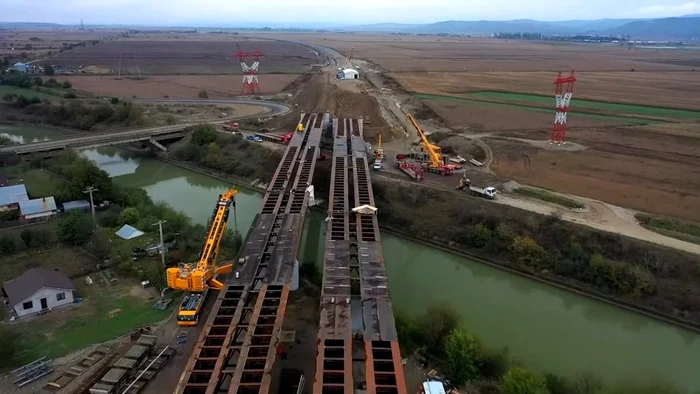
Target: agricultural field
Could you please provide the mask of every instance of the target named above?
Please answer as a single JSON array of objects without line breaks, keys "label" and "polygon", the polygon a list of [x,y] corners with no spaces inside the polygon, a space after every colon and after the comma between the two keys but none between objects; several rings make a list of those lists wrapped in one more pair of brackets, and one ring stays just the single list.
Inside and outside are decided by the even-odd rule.
[{"label": "agricultural field", "polygon": [[[107,76],[94,76],[82,75],[80,76],[62,76],[61,80],[69,80],[74,89],[91,92],[98,95],[129,98],[161,98],[196,99],[202,90],[206,90],[210,98],[230,98],[241,94],[241,75],[182,75],[160,76],[148,76],[141,79],[117,78],[113,75]],[[260,83],[259,87],[262,94],[272,94],[281,92],[300,76],[296,74],[265,74],[259,76]]]},{"label": "agricultural field", "polygon": [[116,39],[124,32],[120,30],[111,30],[85,31],[61,29],[43,29],[41,30],[10,30],[0,31],[0,56],[9,56],[26,61],[30,58],[35,59],[56,54],[67,49],[71,44],[73,45],[84,42],[110,40]]},{"label": "agricultural field", "polygon": [[[458,133],[482,134],[494,157],[491,167],[500,177],[555,191],[592,198],[645,212],[695,220],[700,220],[700,97],[700,51],[689,49],[666,50],[628,47],[617,44],[591,44],[557,43],[472,38],[344,35],[335,34],[288,38],[330,47],[354,58],[368,60],[368,67],[386,76],[391,93],[426,105],[430,110],[419,110],[419,119],[427,125],[441,123]],[[568,140],[577,144],[578,150],[560,150],[538,142],[549,140],[555,113],[554,81],[559,71],[567,73],[575,68],[577,80],[568,118]]]},{"label": "agricultural field", "polygon": [[[310,70],[310,65],[317,62],[316,53],[298,44],[271,41],[225,40],[220,41],[193,39],[183,33],[176,39],[169,35],[162,35],[162,40],[155,36],[151,41],[129,38],[122,40],[101,42],[96,45],[77,48],[46,60],[42,63],[49,63],[72,69],[83,67],[92,67],[116,74],[121,70],[122,75],[212,74],[242,74],[239,61],[235,56],[239,46],[244,51],[260,51],[265,55],[261,58],[259,70],[260,74],[273,73],[301,73]],[[253,59],[249,59],[247,63],[252,64]]]},{"label": "agricultural field", "polygon": [[55,99],[56,96],[44,92],[40,92],[33,89],[23,88],[15,86],[7,85],[0,85],[0,98],[8,94],[13,94],[22,95],[26,97],[31,98],[36,97],[40,99]]}]

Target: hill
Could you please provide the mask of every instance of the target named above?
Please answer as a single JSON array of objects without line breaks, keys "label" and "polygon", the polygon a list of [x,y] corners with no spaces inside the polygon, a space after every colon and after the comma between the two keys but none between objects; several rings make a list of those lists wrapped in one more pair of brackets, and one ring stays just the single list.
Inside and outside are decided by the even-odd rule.
[{"label": "hill", "polygon": [[679,18],[667,18],[661,19],[631,22],[620,27],[610,31],[614,34],[628,34],[635,38],[646,39],[683,39],[700,38],[700,17],[681,17]]}]

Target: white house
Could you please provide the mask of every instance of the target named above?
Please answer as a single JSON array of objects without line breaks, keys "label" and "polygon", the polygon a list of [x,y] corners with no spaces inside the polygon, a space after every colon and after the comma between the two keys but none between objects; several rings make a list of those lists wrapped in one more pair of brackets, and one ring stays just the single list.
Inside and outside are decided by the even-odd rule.
[{"label": "white house", "polygon": [[72,281],[63,273],[59,271],[40,268],[32,268],[16,278],[5,282],[2,289],[5,297],[5,302],[8,307],[14,310],[19,318],[28,315],[40,312],[44,310],[74,303],[74,293],[75,287]]},{"label": "white house", "polygon": [[48,220],[57,214],[57,207],[53,197],[43,197],[19,202],[19,206],[21,214],[21,218],[28,221],[32,221]]},{"label": "white house", "polygon": [[17,209],[19,202],[28,200],[28,196],[27,191],[24,184],[10,186],[0,187],[0,211],[3,211],[13,209]]},{"label": "white house", "polygon": [[359,79],[359,72],[356,70],[348,68],[343,70],[343,75],[344,79]]}]

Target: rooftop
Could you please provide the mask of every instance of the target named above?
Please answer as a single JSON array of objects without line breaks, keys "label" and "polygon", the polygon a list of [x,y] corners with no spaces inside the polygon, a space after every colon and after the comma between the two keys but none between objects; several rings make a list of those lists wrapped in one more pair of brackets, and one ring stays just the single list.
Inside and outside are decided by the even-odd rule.
[{"label": "rooftop", "polygon": [[141,231],[129,225],[124,225],[123,227],[118,230],[115,234],[120,237],[124,239],[129,240],[145,234]]},{"label": "rooftop", "polygon": [[72,290],[75,289],[73,282],[62,272],[55,270],[50,270],[42,268],[33,268],[28,270],[18,277],[14,279],[7,281],[3,284],[3,288],[10,301],[10,306],[13,307],[37,291],[44,287]]},{"label": "rooftop", "polygon": [[27,191],[24,184],[10,186],[0,187],[0,206],[3,206],[28,200]]},{"label": "rooftop", "polygon": [[23,201],[19,203],[21,213],[23,216],[37,214],[45,212],[56,211],[57,209],[55,201],[53,197],[45,197],[41,198]]}]

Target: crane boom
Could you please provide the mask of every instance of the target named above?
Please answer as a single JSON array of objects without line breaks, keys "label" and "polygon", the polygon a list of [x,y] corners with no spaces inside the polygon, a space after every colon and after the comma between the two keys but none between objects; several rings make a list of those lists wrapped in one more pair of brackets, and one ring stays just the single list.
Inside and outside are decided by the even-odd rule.
[{"label": "crane boom", "polygon": [[427,137],[414,118],[411,114],[406,114],[407,117],[412,124],[416,129],[419,137],[421,138],[424,149],[428,151],[431,159],[431,167],[436,168],[444,167],[444,163],[441,148],[438,146],[431,144],[427,138]]},{"label": "crane boom", "polygon": [[216,279],[217,275],[231,271],[232,265],[216,267],[217,257],[226,228],[230,208],[238,191],[231,189],[220,195],[209,224],[206,238],[196,263],[181,264],[177,267],[167,268],[167,284],[171,289],[198,293],[207,291],[209,287],[218,290],[223,289],[223,284]]}]

